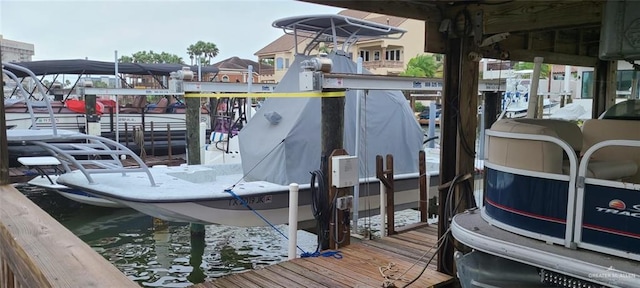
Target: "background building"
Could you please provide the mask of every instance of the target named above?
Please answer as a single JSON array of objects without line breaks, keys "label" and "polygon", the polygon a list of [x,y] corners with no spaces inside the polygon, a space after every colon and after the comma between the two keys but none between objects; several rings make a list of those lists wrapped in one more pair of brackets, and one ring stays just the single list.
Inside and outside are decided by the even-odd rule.
[{"label": "background building", "polygon": [[6,39],[0,34],[0,46],[2,57],[2,62],[19,62],[32,61],[32,57],[35,51],[34,48],[34,44],[17,41]]},{"label": "background building", "polygon": [[[362,19],[373,22],[397,27],[408,31],[399,39],[361,39],[350,47],[350,51],[346,51],[354,61],[359,57],[363,57],[363,66],[372,73],[382,75],[397,75],[405,70],[408,62],[411,58],[423,54],[425,37],[425,21],[353,10],[343,10],[337,14]],[[280,81],[293,61],[296,53],[295,49],[296,45],[293,35],[285,34],[280,37],[255,53],[261,66],[257,70],[260,76],[260,83],[276,83]],[[298,48],[303,47],[311,40],[298,34]]]}]

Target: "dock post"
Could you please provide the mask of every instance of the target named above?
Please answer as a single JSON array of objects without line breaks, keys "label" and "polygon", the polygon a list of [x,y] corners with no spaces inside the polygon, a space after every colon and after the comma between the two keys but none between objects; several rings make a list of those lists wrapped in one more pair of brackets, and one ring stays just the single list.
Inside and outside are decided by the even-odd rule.
[{"label": "dock post", "polygon": [[99,116],[97,115],[96,106],[96,95],[85,95],[85,104],[86,134],[101,136],[101,129],[99,120]]},{"label": "dock post", "polygon": [[199,124],[200,102],[200,98],[194,97],[185,97],[186,110],[186,114],[185,116],[186,120],[187,162],[189,164],[200,164],[201,157],[200,156],[200,146],[201,148],[199,133],[200,135]]},{"label": "dock post", "polygon": [[[5,108],[4,101],[0,103],[0,166],[0,185],[6,185],[10,184],[9,175],[9,167],[8,144],[6,131],[7,131]],[[0,98],[4,99],[4,89],[0,89]]]},{"label": "dock post", "polygon": [[297,255],[296,250],[297,246],[298,210],[298,199],[299,185],[296,183],[291,183],[289,186],[289,227],[288,236],[289,240],[288,247],[288,260],[295,259]]},{"label": "dock post", "polygon": [[386,196],[387,192],[386,191],[386,187],[383,182],[380,178],[379,183],[380,187],[379,191],[380,195],[380,227],[381,238],[385,237],[387,235],[386,224]]},{"label": "dock post", "polygon": [[419,205],[420,217],[420,222],[427,222],[428,216],[427,212],[428,206],[428,192],[429,186],[426,184],[428,183],[426,170],[426,166],[425,151],[423,150],[419,152],[419,193],[420,201]]},{"label": "dock post", "polygon": [[150,130],[151,136],[150,134],[151,140],[151,152],[153,156],[156,156],[155,149],[155,144],[154,127],[154,121],[151,121],[150,124]]},{"label": "dock post", "polygon": [[[321,158],[327,161],[321,161],[321,169],[326,176],[330,174],[328,167],[329,156],[334,150],[343,148],[344,120],[344,115],[345,97],[323,97],[321,100]],[[325,250],[329,248],[329,239],[323,239],[324,231],[330,231],[329,223],[326,223],[318,232],[318,238],[321,250]],[[323,92],[336,92],[330,89],[323,89]],[[325,187],[329,187],[329,183],[324,183]]]},{"label": "dock post", "polygon": [[382,186],[384,186],[384,191],[387,196],[383,199],[381,194],[381,216],[384,225],[384,213],[387,219],[386,224],[387,235],[391,235],[396,234],[395,227],[394,210],[395,206],[394,199],[394,183],[393,156],[389,154],[386,157],[386,169],[384,169],[383,158],[380,154],[376,156],[376,177],[380,180],[381,192],[382,194]]}]

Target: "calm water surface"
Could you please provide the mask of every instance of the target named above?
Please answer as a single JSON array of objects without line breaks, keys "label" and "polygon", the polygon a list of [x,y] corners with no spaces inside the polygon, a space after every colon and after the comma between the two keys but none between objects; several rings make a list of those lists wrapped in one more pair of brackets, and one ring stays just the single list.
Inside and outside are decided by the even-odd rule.
[{"label": "calm water surface", "polygon": [[[131,279],[145,287],[185,287],[202,282],[208,278],[214,278],[233,273],[273,264],[287,259],[287,241],[271,227],[233,227],[217,225],[206,225],[203,233],[195,233],[192,238],[190,224],[160,221],[131,209],[117,209],[94,207],[77,203],[67,199],[52,191],[45,191],[29,186],[17,187],[34,202],[107,259]],[[299,246],[306,251],[315,251],[317,240],[316,235],[299,230],[298,235]],[[277,227],[287,234],[287,225],[278,225]]]},{"label": "calm water surface", "polygon": [[[26,185],[19,185],[18,189],[39,206],[104,257],[131,279],[145,287],[186,287],[209,279],[273,264],[287,259],[287,241],[271,227],[234,227],[218,225],[204,225],[204,233],[191,233],[191,225],[187,223],[177,223],[161,221],[131,209],[121,209],[103,208],[80,204],[63,197],[53,191],[49,191]],[[308,252],[315,251],[317,243],[316,235],[303,231],[298,231],[298,246]],[[419,222],[419,212],[412,210],[395,212],[395,226],[399,226]],[[359,219],[358,226],[369,231],[372,237],[379,237],[380,216]],[[277,228],[287,235],[287,225],[278,225]]]}]

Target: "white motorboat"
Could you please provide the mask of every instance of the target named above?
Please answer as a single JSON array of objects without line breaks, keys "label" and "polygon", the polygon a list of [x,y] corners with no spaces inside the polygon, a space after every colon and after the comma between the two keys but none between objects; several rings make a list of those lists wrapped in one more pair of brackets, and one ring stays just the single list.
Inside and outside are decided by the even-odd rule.
[{"label": "white motorboat", "polygon": [[[151,167],[147,173],[103,173],[94,175],[89,179],[79,171],[62,174],[57,182],[110,200],[120,202],[149,215],[165,220],[201,223],[214,223],[238,226],[268,225],[265,221],[253,213],[258,212],[271,224],[288,222],[288,185],[295,182],[300,184],[298,221],[314,220],[312,206],[319,203],[315,198],[327,192],[314,193],[310,172],[321,169],[320,98],[267,98],[258,112],[238,134],[241,164],[209,165],[189,165],[182,167]],[[363,107],[357,105],[357,90],[347,90],[345,100],[345,116],[344,133],[344,146],[347,151],[356,151],[356,130],[360,130],[363,149],[358,152],[360,188],[359,211],[377,211],[379,204],[379,181],[375,176],[375,156],[390,154],[394,155],[395,209],[418,207],[419,195],[418,153],[422,148],[424,132],[415,120],[413,113],[401,91],[371,90]],[[322,15],[289,18],[276,21],[274,27],[319,34],[337,33],[334,38],[353,40],[359,35],[370,37],[382,37],[405,32],[394,27],[339,15]],[[316,58],[306,55],[298,55],[274,92],[287,93],[300,91],[301,65],[303,61]],[[332,73],[356,73],[356,65],[342,49],[327,55],[332,61]],[[366,115],[376,115],[366,122],[356,126],[356,108]],[[427,171],[434,177],[438,176],[439,161],[428,161]],[[304,51],[309,51],[318,43],[312,42]]]}]

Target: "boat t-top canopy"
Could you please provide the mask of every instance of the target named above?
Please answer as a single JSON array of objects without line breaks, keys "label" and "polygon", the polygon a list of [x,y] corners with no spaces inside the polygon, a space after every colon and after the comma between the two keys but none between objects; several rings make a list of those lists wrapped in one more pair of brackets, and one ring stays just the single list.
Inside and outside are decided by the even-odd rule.
[{"label": "boat t-top canopy", "polygon": [[[71,60],[49,60],[13,63],[13,64],[21,66],[30,70],[36,75],[74,74],[111,75],[115,75],[115,62],[109,62],[79,59]],[[180,70],[184,67],[188,67],[193,71],[197,71],[199,67],[181,64],[159,63],[146,64],[140,63],[118,63],[118,73],[136,75],[144,75],[167,76],[172,72]],[[202,66],[201,68],[203,73],[218,73],[219,68],[211,66]],[[28,76],[25,72],[9,67],[4,68],[9,70],[18,77],[26,77]]]},{"label": "boat t-top canopy", "polygon": [[[288,17],[274,21],[272,27],[283,29],[288,34],[293,34],[296,39],[295,43],[298,44],[297,37],[302,34],[306,36],[310,36],[314,39],[309,43],[303,52],[305,55],[322,42],[332,42],[336,50],[338,46],[338,37],[343,41],[343,51],[347,51],[348,47],[362,37],[371,38],[388,38],[397,39],[403,36],[406,30],[396,27],[342,15],[327,14],[325,15],[315,15]],[[298,53],[297,45],[296,47],[296,53]]]}]

